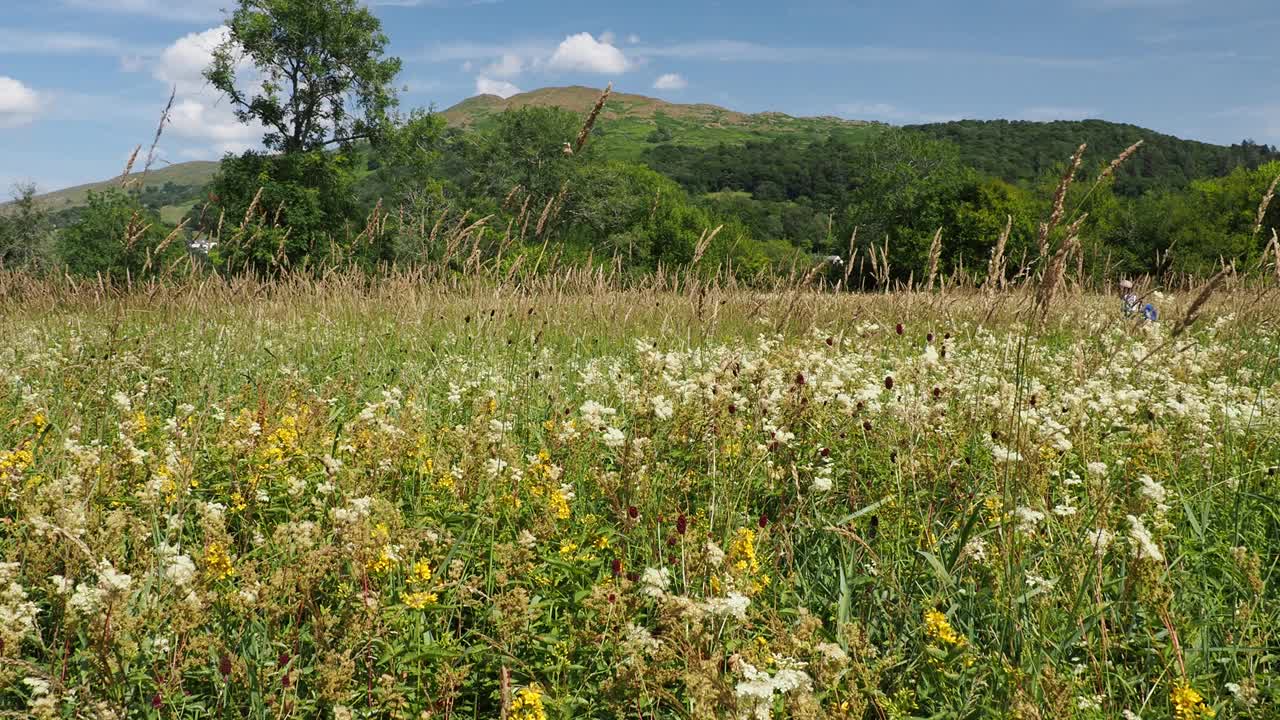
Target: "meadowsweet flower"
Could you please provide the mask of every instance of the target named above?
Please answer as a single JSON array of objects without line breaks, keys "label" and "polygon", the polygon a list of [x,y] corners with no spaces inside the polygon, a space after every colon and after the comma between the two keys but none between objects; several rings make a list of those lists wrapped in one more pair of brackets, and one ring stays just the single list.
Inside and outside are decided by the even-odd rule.
[{"label": "meadowsweet flower", "polygon": [[598,429],[607,425],[608,419],[617,414],[615,409],[606,407],[593,400],[588,400],[579,408],[584,421],[590,426]]},{"label": "meadowsweet flower", "polygon": [[1114,534],[1106,529],[1097,529],[1086,533],[1086,541],[1098,556],[1105,555],[1108,548],[1114,539]]},{"label": "meadowsweet flower", "polygon": [[107,594],[108,598],[118,598],[128,593],[132,585],[132,577],[127,574],[118,572],[110,562],[104,560],[99,563],[98,569],[99,587]]},{"label": "meadowsweet flower", "polygon": [[670,401],[664,395],[655,395],[651,400],[655,417],[661,420],[669,420],[673,415],[674,409]]},{"label": "meadowsweet flower", "polygon": [[1023,459],[1020,453],[999,445],[992,445],[991,448],[994,460],[998,463],[1007,463],[1018,462]]},{"label": "meadowsweet flower", "polygon": [[1076,698],[1076,708],[1083,711],[1092,711],[1096,712],[1101,710],[1103,697],[1099,695],[1085,696],[1081,695]]},{"label": "meadowsweet flower", "polygon": [[641,590],[644,594],[656,599],[660,599],[664,597],[670,585],[670,570],[664,567],[660,569],[652,568],[647,568],[644,572],[641,578]]},{"label": "meadowsweet flower", "polygon": [[708,563],[713,567],[719,567],[723,565],[725,558],[725,553],[714,541],[708,540],[705,546],[706,554]]},{"label": "meadowsweet flower", "polygon": [[1105,462],[1097,461],[1087,463],[1086,469],[1089,474],[1100,476],[1106,475],[1108,471],[1108,467]]},{"label": "meadowsweet flower", "polygon": [[774,696],[786,694],[798,690],[811,688],[811,678],[803,670],[805,664],[775,655],[773,659],[777,669],[772,675],[757,668],[744,660],[738,660],[739,670],[743,678],[735,687],[735,694],[740,704],[746,707],[751,716],[759,720],[770,720]]},{"label": "meadowsweet flower", "polygon": [[1031,533],[1035,531],[1039,523],[1044,520],[1045,516],[1042,512],[1026,507],[1019,507],[1015,509],[1014,514],[1018,520],[1018,531],[1025,533]]},{"label": "meadowsweet flower", "polygon": [[626,441],[626,435],[620,430],[613,427],[606,427],[602,433],[602,439],[605,445],[610,448],[615,449],[622,447]]},{"label": "meadowsweet flower", "polygon": [[1165,487],[1151,478],[1149,475],[1144,475],[1138,477],[1141,488],[1141,492],[1142,496],[1157,506],[1163,505],[1167,497],[1167,491]]},{"label": "meadowsweet flower", "polygon": [[813,648],[828,661],[841,665],[847,664],[850,658],[847,652],[837,644],[831,643],[820,643]]},{"label": "meadowsweet flower", "polygon": [[165,578],[180,588],[188,586],[193,580],[196,574],[195,564],[189,556],[182,554],[178,554],[166,559],[164,570]]},{"label": "meadowsweet flower", "polygon": [[1078,509],[1069,503],[1062,503],[1055,506],[1053,510],[1054,514],[1060,517],[1070,517],[1075,515],[1078,513]]},{"label": "meadowsweet flower", "polygon": [[1236,702],[1246,707],[1252,707],[1258,704],[1258,690],[1255,684],[1251,681],[1246,681],[1244,685],[1232,682],[1226,683],[1224,686],[1232,695]]},{"label": "meadowsweet flower", "polygon": [[710,615],[725,617],[732,617],[739,620],[746,620],[746,612],[750,604],[750,599],[746,596],[736,592],[730,592],[727,596],[707,599],[702,605],[702,609]]},{"label": "meadowsweet flower", "polygon": [[1127,519],[1130,525],[1129,536],[1134,545],[1133,550],[1134,556],[1140,559],[1148,559],[1158,563],[1164,561],[1164,556],[1159,546],[1154,540],[1141,519],[1133,515],[1128,515]]},{"label": "meadowsweet flower", "polygon": [[975,536],[969,539],[962,550],[962,555],[977,562],[982,562],[986,560],[987,556],[987,546],[986,542],[983,538]]},{"label": "meadowsweet flower", "polygon": [[[37,631],[36,621],[39,609],[35,602],[30,601],[25,590],[16,580],[16,567],[11,573],[0,568],[0,608],[0,649],[7,652],[16,650],[23,639]],[[10,566],[15,564],[5,563]]]},{"label": "meadowsweet flower", "polygon": [[641,657],[651,656],[661,648],[661,641],[653,637],[647,628],[628,622],[623,645],[630,655]]}]

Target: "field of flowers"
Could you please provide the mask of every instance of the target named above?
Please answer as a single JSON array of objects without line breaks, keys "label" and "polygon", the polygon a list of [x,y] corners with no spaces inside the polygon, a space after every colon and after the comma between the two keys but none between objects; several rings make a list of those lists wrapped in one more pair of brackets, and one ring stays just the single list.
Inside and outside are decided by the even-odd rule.
[{"label": "field of flowers", "polygon": [[1172,331],[1187,298],[1166,298],[1164,322],[1126,321],[1113,298],[1067,297],[1045,327],[1028,320],[1022,297],[601,293],[431,292],[402,289],[291,290],[211,299],[197,294],[4,306],[0,335],[0,717],[349,718],[1044,718],[1177,720],[1280,717],[1280,477],[1280,307],[1251,297],[1219,296],[1180,337]]}]

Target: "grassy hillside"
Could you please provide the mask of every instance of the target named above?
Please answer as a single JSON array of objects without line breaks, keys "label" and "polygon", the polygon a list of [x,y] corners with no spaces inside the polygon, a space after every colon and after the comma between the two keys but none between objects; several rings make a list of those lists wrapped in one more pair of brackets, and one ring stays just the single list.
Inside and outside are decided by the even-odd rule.
[{"label": "grassy hillside", "polygon": [[[145,201],[147,195],[154,194],[160,201],[159,206],[164,214],[166,209],[190,205],[212,178],[218,166],[218,162],[206,161],[192,161],[154,169],[146,174],[133,176],[141,183]],[[48,207],[51,212],[57,213],[86,205],[90,191],[102,191],[120,182],[118,177],[107,180],[76,186],[41,195],[38,199]]]},{"label": "grassy hillside", "polygon": [[[599,149],[613,157],[638,160],[646,148],[660,142],[699,147],[785,137],[823,138],[836,133],[855,140],[869,138],[885,125],[827,117],[798,118],[780,113],[747,114],[708,104],[678,104],[636,94],[613,93],[602,112],[595,139]],[[578,86],[541,89],[503,99],[492,95],[482,95],[466,100],[441,113],[452,126],[462,127],[484,127],[487,121],[505,110],[526,107],[559,107],[585,114],[599,98],[600,89]]]}]

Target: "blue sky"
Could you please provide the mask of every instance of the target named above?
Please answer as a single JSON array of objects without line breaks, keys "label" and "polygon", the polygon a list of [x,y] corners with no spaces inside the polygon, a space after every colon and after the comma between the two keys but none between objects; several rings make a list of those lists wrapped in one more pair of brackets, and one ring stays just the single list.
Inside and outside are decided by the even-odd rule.
[{"label": "blue sky", "polygon": [[[1275,0],[906,0],[677,1],[377,0],[371,3],[391,40],[391,52],[403,59],[403,105],[446,107],[479,91],[503,94],[551,85],[615,83],[617,90],[653,95],[678,102],[710,102],[745,111],[777,110],[796,115],[834,115],[899,124],[961,118],[1073,119],[1091,117],[1138,124],[1184,137],[1228,144],[1245,138],[1280,145],[1280,9]],[[199,77],[226,9],[236,0],[5,0],[0,20],[0,192],[23,180],[47,190],[118,174],[134,145],[148,143],[171,86],[177,86],[177,108],[160,146],[160,163],[209,158],[255,145],[259,132],[236,124],[227,107]]]}]

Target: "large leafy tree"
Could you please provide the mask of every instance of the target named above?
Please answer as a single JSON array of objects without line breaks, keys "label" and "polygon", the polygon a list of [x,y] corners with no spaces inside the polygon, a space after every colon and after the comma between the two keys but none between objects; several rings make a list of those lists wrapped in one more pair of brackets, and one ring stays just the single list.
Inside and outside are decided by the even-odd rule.
[{"label": "large leafy tree", "polygon": [[10,205],[0,208],[0,268],[34,267],[47,259],[52,229],[48,213],[36,197],[35,185],[21,185],[15,188],[15,197]]},{"label": "large leafy tree", "polygon": [[242,0],[228,21],[229,37],[217,50],[205,74],[210,83],[230,99],[242,123],[259,122],[268,129],[263,141],[269,149],[287,154],[317,150],[336,144],[346,145],[358,140],[377,141],[387,125],[388,113],[398,103],[393,82],[401,67],[400,59],[383,57],[388,40],[377,17],[355,0]]}]

